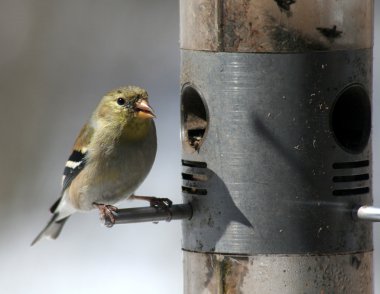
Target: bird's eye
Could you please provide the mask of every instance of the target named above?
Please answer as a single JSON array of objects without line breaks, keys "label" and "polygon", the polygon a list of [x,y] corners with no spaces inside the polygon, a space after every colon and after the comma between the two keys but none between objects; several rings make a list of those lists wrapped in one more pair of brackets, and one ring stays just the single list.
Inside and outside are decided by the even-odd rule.
[{"label": "bird's eye", "polygon": [[118,97],[117,102],[119,105],[124,105],[126,101],[125,100],[124,98],[119,98]]}]

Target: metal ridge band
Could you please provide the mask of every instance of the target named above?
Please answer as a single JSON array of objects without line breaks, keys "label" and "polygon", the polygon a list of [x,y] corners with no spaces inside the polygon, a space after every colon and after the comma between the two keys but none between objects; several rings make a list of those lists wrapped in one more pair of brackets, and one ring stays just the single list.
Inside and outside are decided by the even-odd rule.
[{"label": "metal ridge band", "polygon": [[[352,133],[344,128],[352,121],[361,122],[370,109],[371,97],[372,49],[354,50],[315,52],[292,54],[217,53],[201,51],[181,50],[182,116],[182,142],[188,148],[182,148],[184,201],[192,204],[194,211],[192,219],[183,223],[183,248],[190,251],[207,252],[223,252],[240,254],[307,253],[340,253],[372,250],[372,223],[352,218],[352,208],[372,204],[372,169],[370,123],[370,110],[362,135],[351,137]],[[339,110],[335,118],[335,109],[342,106],[344,110]]]}]

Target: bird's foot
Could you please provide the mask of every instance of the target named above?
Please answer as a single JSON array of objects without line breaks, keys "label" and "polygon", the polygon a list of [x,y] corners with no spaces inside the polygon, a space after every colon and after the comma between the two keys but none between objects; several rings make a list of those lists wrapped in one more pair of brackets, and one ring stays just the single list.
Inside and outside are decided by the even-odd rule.
[{"label": "bird's foot", "polygon": [[170,208],[172,206],[172,202],[170,199],[166,198],[159,198],[151,196],[141,196],[131,195],[130,198],[131,199],[148,201],[149,202],[151,207],[159,208],[164,209]]},{"label": "bird's foot", "polygon": [[[166,211],[167,213],[167,221],[170,221],[172,218],[172,213],[170,209],[171,205],[172,207],[172,202],[170,199],[166,198],[162,198],[152,197],[152,199],[148,202],[150,202],[150,206],[155,208],[158,209],[162,209]],[[157,224],[159,222],[154,222],[154,224]]]},{"label": "bird's foot", "polygon": [[114,212],[117,212],[118,208],[114,206],[110,205],[95,203],[93,203],[94,206],[99,209],[100,217],[101,220],[104,221],[105,225],[108,227],[112,227],[115,222]]},{"label": "bird's foot", "polygon": [[150,206],[153,207],[161,209],[167,209],[171,207],[172,205],[172,201],[170,199],[166,198],[162,198],[152,197],[153,198],[149,200]]},{"label": "bird's foot", "polygon": [[[148,201],[149,202],[151,207],[153,207],[157,209],[161,209],[166,211],[168,216],[166,221],[170,221],[172,218],[172,213],[170,209],[171,205],[172,207],[172,202],[170,199],[166,198],[159,198],[151,196],[141,196],[131,195],[130,198],[132,199]],[[153,222],[156,223],[158,222]]]}]

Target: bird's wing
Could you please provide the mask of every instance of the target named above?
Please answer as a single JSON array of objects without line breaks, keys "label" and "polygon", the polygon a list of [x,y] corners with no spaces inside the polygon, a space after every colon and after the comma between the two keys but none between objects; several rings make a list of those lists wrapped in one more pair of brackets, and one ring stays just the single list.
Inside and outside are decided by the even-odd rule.
[{"label": "bird's wing", "polygon": [[91,141],[94,131],[93,127],[88,123],[83,126],[74,144],[72,152],[68,160],[67,161],[63,172],[61,197],[53,204],[50,210],[53,214],[55,212],[62,198],[62,196],[66,189],[70,186],[72,182],[75,178],[86,165],[86,156],[88,152],[87,148]]}]

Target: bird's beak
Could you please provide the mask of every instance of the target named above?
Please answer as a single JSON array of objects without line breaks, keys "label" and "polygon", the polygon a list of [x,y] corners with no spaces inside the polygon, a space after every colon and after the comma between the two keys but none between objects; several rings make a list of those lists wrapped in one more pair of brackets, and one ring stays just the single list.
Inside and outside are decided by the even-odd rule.
[{"label": "bird's beak", "polygon": [[143,100],[140,101],[136,103],[137,116],[141,118],[146,118],[144,119],[150,118],[154,118],[156,117],[153,110],[149,105],[147,101],[143,99]]}]

